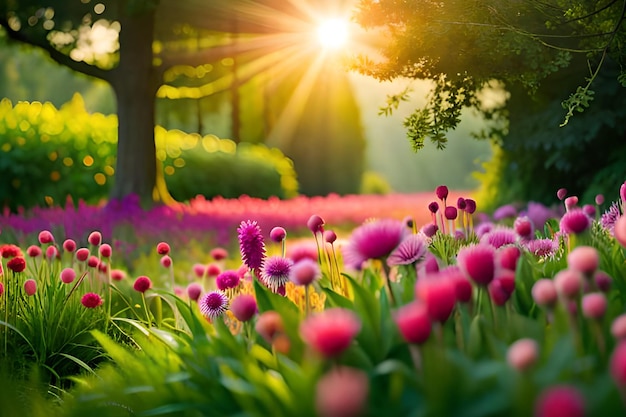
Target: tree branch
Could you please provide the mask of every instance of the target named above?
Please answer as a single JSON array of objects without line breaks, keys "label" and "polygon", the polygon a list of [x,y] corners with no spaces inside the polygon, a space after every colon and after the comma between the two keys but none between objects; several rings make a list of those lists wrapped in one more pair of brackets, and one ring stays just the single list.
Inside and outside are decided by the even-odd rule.
[{"label": "tree branch", "polygon": [[67,55],[54,48],[45,38],[28,37],[25,32],[12,30],[7,21],[4,17],[0,17],[0,24],[6,31],[9,38],[15,41],[37,47],[47,52],[52,59],[59,64],[67,67],[75,71],[107,81],[110,81],[111,75],[111,71],[102,69],[98,67],[82,61],[76,61],[72,59]]}]

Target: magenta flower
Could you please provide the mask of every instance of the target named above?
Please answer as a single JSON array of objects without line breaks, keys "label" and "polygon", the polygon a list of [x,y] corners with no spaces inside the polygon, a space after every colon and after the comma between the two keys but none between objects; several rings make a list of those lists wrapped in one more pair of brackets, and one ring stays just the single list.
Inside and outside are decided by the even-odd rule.
[{"label": "magenta flower", "polygon": [[238,286],[240,282],[240,277],[237,271],[230,270],[226,270],[218,275],[216,278],[216,285],[218,289],[222,291],[234,288]]},{"label": "magenta flower", "polygon": [[449,318],[456,304],[456,288],[454,280],[444,273],[434,273],[424,275],[418,279],[415,288],[416,298],[424,302],[431,320],[443,323]]},{"label": "magenta flower", "polygon": [[517,239],[517,234],[514,229],[502,226],[497,226],[492,229],[488,232],[484,234],[480,237],[480,243],[486,243],[496,248],[499,248],[503,246],[516,243]]},{"label": "magenta flower", "polygon": [[327,358],[337,357],[349,347],[355,336],[359,333],[361,326],[359,318],[353,311],[340,308],[332,308],[308,317],[300,324],[300,333],[303,340],[306,343],[314,350]]},{"label": "magenta flower", "polygon": [[286,237],[286,230],[282,227],[277,226],[279,227],[274,227],[270,232],[270,239],[275,242],[279,243],[283,241]]},{"label": "magenta flower", "polygon": [[565,233],[570,234],[578,234],[582,233],[587,230],[590,226],[591,222],[588,216],[580,209],[572,209],[565,213],[562,217],[560,221],[560,230]]},{"label": "magenta flower", "polygon": [[260,269],[263,265],[265,257],[265,246],[261,230],[256,221],[242,221],[237,229],[241,255],[243,262],[252,270]]},{"label": "magenta flower", "polygon": [[387,258],[387,262],[388,266],[406,265],[415,263],[424,257],[428,247],[425,236],[418,234],[408,234],[400,243]]},{"label": "magenta flower", "polygon": [[258,309],[257,305],[256,300],[253,295],[245,294],[241,294],[236,297],[232,300],[230,308],[232,312],[236,319],[242,322],[246,322],[250,320],[258,313]]},{"label": "magenta flower", "polygon": [[426,225],[424,225],[421,229],[421,231],[426,237],[431,238],[434,236],[439,229],[437,225],[434,223],[430,223]]},{"label": "magenta flower", "polygon": [[225,294],[220,291],[211,291],[201,297],[198,301],[198,305],[202,314],[209,319],[214,319],[222,315],[228,308],[228,298]]},{"label": "magenta flower", "polygon": [[139,276],[135,281],[133,285],[134,290],[141,293],[145,293],[146,291],[152,287],[152,283],[149,277],[145,276]]},{"label": "magenta flower", "polygon": [[170,268],[172,264],[172,260],[170,256],[168,255],[163,255],[160,259],[160,264],[165,268]]},{"label": "magenta flower", "polygon": [[394,320],[404,340],[408,343],[417,344],[421,344],[427,341],[431,333],[432,325],[426,305],[419,301],[414,301],[399,308],[394,315]]},{"label": "magenta flower", "polygon": [[521,255],[521,252],[518,246],[512,245],[507,245],[498,249],[496,253],[497,259],[500,266],[508,270],[516,271],[517,263]]},{"label": "magenta flower", "polygon": [[215,248],[210,251],[210,255],[215,261],[219,261],[227,258],[228,257],[228,253],[226,249],[220,247],[216,247],[218,248]]},{"label": "magenta flower", "polygon": [[295,263],[296,263],[303,259],[310,259],[316,262],[318,258],[317,249],[315,242],[307,240],[289,245],[286,252],[286,257],[290,259]]},{"label": "magenta flower", "polygon": [[525,371],[532,367],[538,360],[539,346],[535,339],[525,338],[518,340],[509,346],[507,353],[507,363],[513,368],[519,371]]},{"label": "magenta flower", "polygon": [[573,387],[565,385],[557,385],[545,389],[538,397],[535,404],[535,417],[585,417],[585,403],[584,398],[580,391]]},{"label": "magenta flower", "polygon": [[81,300],[82,305],[87,308],[95,308],[102,305],[103,301],[100,295],[92,292],[91,292],[84,294]]},{"label": "magenta flower", "polygon": [[540,257],[549,257],[554,256],[559,248],[558,242],[548,238],[541,239],[535,239],[528,241],[522,242],[522,245],[527,248],[528,251],[534,255]]},{"label": "magenta flower", "polygon": [[77,260],[81,262],[87,261],[87,260],[89,257],[90,253],[89,249],[85,248],[81,248],[77,250],[75,254]]},{"label": "magenta flower", "polygon": [[38,240],[40,244],[49,244],[54,242],[54,238],[51,232],[47,230],[43,230],[39,233],[38,238]]},{"label": "magenta flower", "polygon": [[42,251],[40,247],[36,245],[32,245],[27,248],[26,252],[28,256],[34,258],[38,257],[42,255]]},{"label": "magenta flower", "polygon": [[437,196],[439,199],[444,201],[447,199],[449,192],[449,191],[448,187],[444,185],[439,185],[441,186],[437,186],[435,192]]},{"label": "magenta flower", "polygon": [[32,296],[36,293],[37,289],[37,284],[35,280],[33,279],[28,279],[24,282],[23,286],[24,290],[28,296]]},{"label": "magenta flower", "polygon": [[621,215],[621,213],[618,204],[615,202],[613,202],[607,211],[602,214],[600,219],[600,223],[603,227],[609,231],[611,235],[614,235],[614,226],[617,220]]},{"label": "magenta flower", "polygon": [[622,247],[626,248],[626,215],[622,215],[615,223],[614,228],[614,235],[615,239],[619,242]]},{"label": "magenta flower", "polygon": [[197,283],[192,283],[187,286],[186,290],[187,296],[188,296],[190,300],[197,301],[202,293],[203,289],[201,285]]},{"label": "magenta flower", "polygon": [[304,286],[310,284],[321,276],[321,272],[319,264],[315,261],[306,258],[292,265],[289,279],[295,284]]},{"label": "magenta flower", "polygon": [[610,362],[610,372],[613,379],[616,384],[621,388],[626,387],[626,340],[621,340],[614,349],[611,355]]},{"label": "magenta flower", "polygon": [[76,250],[77,246],[75,241],[71,239],[66,239],[63,243],[62,248],[67,252],[72,253]]},{"label": "magenta flower", "polygon": [[436,201],[432,201],[434,202],[429,203],[428,207],[429,211],[433,214],[436,214],[439,209],[439,205]]},{"label": "magenta flower", "polygon": [[510,204],[508,204],[500,207],[495,210],[493,214],[493,219],[496,221],[504,220],[504,219],[516,217],[518,213],[516,207]]},{"label": "magenta flower", "polygon": [[567,195],[567,190],[564,188],[559,188],[556,193],[557,197],[560,201],[564,200]]},{"label": "magenta flower", "polygon": [[364,415],[364,410],[366,410],[369,392],[369,381],[366,373],[358,369],[342,366],[333,368],[320,378],[315,389],[315,408],[318,416],[331,417],[355,417]]},{"label": "magenta flower", "polygon": [[279,287],[283,287],[288,281],[293,263],[290,259],[279,256],[273,256],[268,258],[267,258],[261,272],[261,279],[266,286],[274,292],[278,291]]},{"label": "magenta flower", "polygon": [[591,276],[599,267],[600,257],[597,249],[590,246],[580,246],[573,249],[567,256],[567,264],[572,269],[580,272],[585,275]]},{"label": "magenta flower", "polygon": [[532,222],[529,217],[525,216],[518,216],[514,222],[513,227],[515,231],[521,238],[526,239],[532,239],[534,232],[534,227]]},{"label": "magenta flower", "polygon": [[332,230],[327,230],[323,232],[323,237],[326,242],[332,245],[337,239],[337,237],[336,233]]},{"label": "magenta flower", "polygon": [[311,215],[307,222],[307,226],[312,233],[315,234],[319,233],[323,233],[323,225],[325,224],[324,220],[318,215],[315,214]]},{"label": "magenta flower", "polygon": [[600,320],[605,315],[607,308],[607,301],[606,297],[603,293],[599,292],[585,294],[582,298],[581,303],[583,316],[591,319]]},{"label": "magenta flower", "polygon": [[61,271],[60,275],[61,281],[66,284],[68,284],[74,281],[76,274],[75,270],[71,268],[65,268]]},{"label": "magenta flower", "polygon": [[444,215],[447,220],[454,220],[457,218],[458,214],[457,208],[453,206],[446,206],[444,211]]},{"label": "magenta flower", "polygon": [[457,262],[461,270],[473,281],[478,285],[487,286],[494,278],[496,263],[496,251],[494,247],[482,243],[466,247],[460,249],[457,256]]},{"label": "magenta flower", "polygon": [[156,249],[158,254],[161,255],[168,255],[170,251],[170,247],[168,243],[164,242],[159,242],[157,245]]},{"label": "magenta flower", "polygon": [[348,243],[343,248],[344,263],[352,268],[359,269],[364,262],[370,259],[380,259],[389,255],[398,245],[408,233],[407,229],[401,221],[389,219],[383,219],[364,223],[353,231]]},{"label": "magenta flower", "polygon": [[466,204],[465,210],[467,213],[472,214],[475,212],[477,207],[476,204],[475,200],[467,198],[466,200],[465,198],[465,206]]},{"label": "magenta flower", "polygon": [[19,273],[24,271],[26,268],[26,263],[25,259],[21,256],[16,256],[8,261],[6,266],[10,270],[15,273]]},{"label": "magenta flower", "polygon": [[102,241],[102,234],[98,231],[94,231],[90,233],[88,237],[88,241],[91,245],[96,246],[100,245]]},{"label": "magenta flower", "polygon": [[99,248],[99,251],[100,255],[104,258],[110,258],[112,254],[112,249],[110,245],[105,243],[106,244],[102,244]]},{"label": "magenta flower", "polygon": [[551,279],[543,278],[536,281],[531,289],[531,293],[534,300],[536,304],[543,307],[552,308],[555,306],[558,299],[558,296],[555,284]]},{"label": "magenta flower", "polygon": [[123,280],[126,276],[126,274],[123,270],[117,269],[112,269],[111,272],[111,279],[115,281],[119,281]]}]

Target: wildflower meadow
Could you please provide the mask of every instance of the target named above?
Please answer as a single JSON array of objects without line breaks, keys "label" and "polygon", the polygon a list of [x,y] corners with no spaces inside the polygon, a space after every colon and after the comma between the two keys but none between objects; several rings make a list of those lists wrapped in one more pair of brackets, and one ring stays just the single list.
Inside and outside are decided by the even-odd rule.
[{"label": "wildflower meadow", "polygon": [[[242,197],[237,210],[227,209],[228,221],[198,215],[207,202],[198,202],[186,212],[171,208],[143,214],[136,208],[132,220],[116,221],[112,206],[40,209],[32,217],[4,214],[2,228],[0,299],[1,416],[408,416],[622,416],[626,409],[626,183],[616,187],[616,198],[585,203],[559,189],[552,208],[536,203],[502,206],[489,215],[480,212],[480,203],[439,186],[431,196],[419,202],[388,197],[384,205],[375,205],[370,197],[329,197],[321,200],[271,201],[265,217]],[[217,200],[214,205],[236,204]]]}]

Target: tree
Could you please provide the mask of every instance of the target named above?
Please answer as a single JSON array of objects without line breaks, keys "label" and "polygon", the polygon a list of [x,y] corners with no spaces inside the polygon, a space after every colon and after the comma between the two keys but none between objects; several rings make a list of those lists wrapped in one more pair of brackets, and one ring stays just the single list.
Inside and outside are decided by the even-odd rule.
[{"label": "tree", "polygon": [[[156,163],[154,137],[155,94],[162,85],[165,72],[177,65],[197,66],[210,62],[239,55],[258,56],[270,53],[300,40],[299,36],[287,36],[276,42],[259,41],[260,35],[302,32],[302,12],[289,3],[276,0],[251,1],[199,0],[103,0],[97,3],[89,0],[8,0],[0,3],[0,25],[11,39],[38,47],[48,52],[53,60],[74,70],[107,81],[116,94],[118,115],[118,153],[115,180],[111,198],[121,198],[131,194],[138,194],[145,201],[168,201],[170,197]],[[229,42],[227,33],[238,32],[243,40],[237,43]]]},{"label": "tree", "polygon": [[[358,56],[351,66],[364,74],[383,80],[401,77],[432,80],[433,88],[426,106],[418,109],[404,121],[408,136],[416,151],[424,146],[425,139],[430,139],[440,150],[445,147],[447,131],[458,126],[462,109],[469,107],[480,111],[491,123],[489,129],[477,133],[477,137],[488,137],[500,144],[508,154],[510,165],[517,165],[517,173],[509,177],[520,179],[530,172],[531,166],[543,175],[544,180],[554,173],[553,182],[568,180],[576,192],[582,192],[583,177],[593,171],[551,169],[557,165],[554,159],[586,155],[600,136],[608,134],[623,142],[623,128],[609,129],[615,120],[626,116],[621,108],[612,108],[614,116],[584,121],[596,125],[593,134],[580,132],[569,123],[590,106],[607,107],[614,103],[594,101],[596,87],[606,91],[606,78],[612,77],[613,89],[626,85],[626,60],[624,19],[626,11],[626,1],[609,0],[603,1],[571,2],[562,0],[523,0],[511,1],[489,0],[450,0],[442,1],[420,0],[360,0],[356,17],[360,25],[386,39],[378,47],[383,59],[375,60],[367,56]],[[485,101],[484,88],[497,85],[506,91],[506,99],[495,106]],[[409,97],[407,90],[389,97],[388,105],[381,112],[390,112]],[[573,138],[567,143],[556,144],[546,140],[546,132],[559,137],[567,136]],[[529,161],[534,157],[533,165],[519,166],[525,162],[515,155],[523,150],[527,153],[522,157]],[[543,148],[554,155],[540,159],[537,147]],[[532,125],[530,117],[535,117],[534,123],[550,121],[549,125]],[[598,164],[603,163],[602,156],[592,160]],[[536,196],[531,192],[525,194],[526,199]],[[605,163],[610,153],[604,152]],[[577,152],[568,154],[575,147]]]}]

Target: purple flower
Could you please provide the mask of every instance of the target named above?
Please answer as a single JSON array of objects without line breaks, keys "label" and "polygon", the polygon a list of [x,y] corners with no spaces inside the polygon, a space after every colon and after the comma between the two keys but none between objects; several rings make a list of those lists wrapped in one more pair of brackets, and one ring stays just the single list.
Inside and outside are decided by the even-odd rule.
[{"label": "purple flower", "polygon": [[555,241],[551,239],[545,238],[543,239],[535,239],[527,241],[522,243],[528,250],[528,251],[536,256],[543,257],[553,256],[559,248],[559,244]]},{"label": "purple flower", "polygon": [[228,298],[225,294],[220,291],[214,291],[207,293],[200,298],[198,302],[198,305],[202,314],[206,317],[210,319],[216,318],[222,315],[228,308]]},{"label": "purple flower", "polygon": [[248,267],[253,270],[262,267],[265,259],[265,246],[261,230],[256,221],[242,221],[240,225],[237,229],[241,255],[244,262]]},{"label": "purple flower", "polygon": [[477,237],[480,238],[484,235],[492,230],[496,225],[491,222],[487,221],[481,223],[476,226],[474,230]]},{"label": "purple flower", "polygon": [[517,216],[517,210],[513,205],[507,204],[509,205],[504,205],[496,209],[493,214],[493,219],[497,221],[499,221],[508,218],[512,218]]},{"label": "purple flower", "polygon": [[273,256],[266,259],[266,261],[262,269],[261,276],[262,280],[268,288],[270,288],[273,292],[277,292],[279,288],[284,286],[288,282],[293,262],[289,259],[279,256]]},{"label": "purple flower", "polygon": [[223,291],[225,290],[234,288],[238,286],[240,281],[240,276],[237,271],[231,270],[226,270],[218,275],[216,278],[216,285],[218,289]]},{"label": "purple flower", "polygon": [[584,213],[582,209],[571,209],[563,215],[560,222],[560,230],[565,233],[570,234],[579,234],[585,231],[589,228],[591,222],[588,216]]},{"label": "purple flower", "polygon": [[501,226],[497,226],[499,227],[495,227],[490,231],[482,235],[480,239],[480,243],[487,243],[491,245],[496,248],[499,248],[505,245],[512,244],[516,242],[517,238],[517,234],[514,229]]},{"label": "purple flower", "polygon": [[621,215],[619,207],[617,203],[613,202],[612,204],[606,212],[601,215],[600,221],[601,225],[610,232],[611,235],[614,235],[614,225],[617,220]]},{"label": "purple flower", "polygon": [[344,263],[352,267],[358,269],[366,261],[370,259],[379,259],[388,256],[398,245],[408,233],[407,229],[401,221],[389,219],[381,219],[368,222],[354,229],[348,243],[343,248]]},{"label": "purple flower", "polygon": [[475,200],[471,199],[467,198],[469,199],[465,199],[465,211],[470,214],[473,214],[476,210],[477,207],[476,204]]},{"label": "purple flower", "polygon": [[410,234],[402,240],[402,241],[387,258],[387,264],[390,266],[405,265],[412,264],[423,258],[427,250],[427,244],[425,236],[418,234]]},{"label": "purple flower", "polygon": [[434,223],[430,223],[422,227],[421,231],[426,237],[431,238],[434,236],[439,229],[438,226]]},{"label": "purple flower", "polygon": [[294,264],[292,268],[291,267],[290,279],[294,284],[299,285],[309,285],[315,280],[321,277],[321,272],[319,264],[315,261],[306,258]]},{"label": "purple flower", "polygon": [[444,185],[439,185],[441,186],[437,186],[435,191],[438,198],[445,201],[447,197],[449,192],[448,187]]}]

